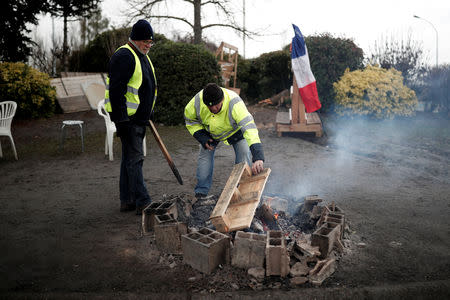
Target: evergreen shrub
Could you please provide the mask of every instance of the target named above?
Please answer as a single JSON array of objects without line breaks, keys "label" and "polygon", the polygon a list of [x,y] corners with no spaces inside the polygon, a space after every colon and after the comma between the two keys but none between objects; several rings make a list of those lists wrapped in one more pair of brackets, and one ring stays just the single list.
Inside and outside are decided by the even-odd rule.
[{"label": "evergreen shrub", "polygon": [[200,45],[187,44],[168,41],[164,43],[158,43],[150,50],[149,55],[154,65],[158,83],[158,96],[155,108],[155,121],[170,125],[184,124],[184,107],[195,95],[199,91],[208,83],[213,82],[221,85],[220,68],[214,55],[210,52]]},{"label": "evergreen shrub", "polygon": [[22,119],[26,119],[44,117],[49,117],[53,115],[56,108],[55,104],[56,96],[55,88],[50,85],[50,78],[48,74],[41,72],[21,62],[12,63],[11,62],[0,63],[0,100],[11,100],[17,102],[18,106],[15,117]]},{"label": "evergreen shrub", "polygon": [[340,115],[354,116],[353,115],[369,116],[376,119],[391,119],[397,116],[409,116],[414,115],[418,101],[414,91],[403,84],[403,77],[400,71],[393,69],[386,70],[377,66],[372,66],[368,65],[364,70],[346,71],[340,80],[334,84],[334,90],[336,94],[336,104],[335,111]]}]

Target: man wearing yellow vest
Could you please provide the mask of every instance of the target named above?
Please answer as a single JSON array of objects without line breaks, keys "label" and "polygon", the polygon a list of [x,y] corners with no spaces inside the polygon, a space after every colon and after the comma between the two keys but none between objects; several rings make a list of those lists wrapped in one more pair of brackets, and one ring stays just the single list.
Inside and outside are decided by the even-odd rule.
[{"label": "man wearing yellow vest", "polygon": [[215,149],[220,141],[233,146],[235,153],[235,164],[245,161],[252,169],[253,174],[257,174],[263,171],[263,167],[264,155],[262,146],[255,123],[252,116],[248,111],[242,99],[233,91],[220,87],[213,83],[208,83],[205,88],[194,96],[186,106],[184,114],[186,127],[191,134],[201,144],[200,149],[197,166],[197,184],[194,190],[196,198],[202,198],[206,197],[210,189],[212,182]]},{"label": "man wearing yellow vest", "polygon": [[143,152],[143,140],[145,136],[146,126],[149,125],[149,120],[152,116],[157,94],[157,86],[155,72],[151,61],[147,54],[153,44],[153,31],[149,22],[145,20],[140,20],[134,24],[127,44],[119,47],[110,59],[105,98],[105,106],[117,128],[117,135],[121,138],[122,148],[122,157],[120,169],[120,212],[135,211],[137,215],[142,214],[142,209],[151,202],[143,177],[142,169],[144,157]]}]

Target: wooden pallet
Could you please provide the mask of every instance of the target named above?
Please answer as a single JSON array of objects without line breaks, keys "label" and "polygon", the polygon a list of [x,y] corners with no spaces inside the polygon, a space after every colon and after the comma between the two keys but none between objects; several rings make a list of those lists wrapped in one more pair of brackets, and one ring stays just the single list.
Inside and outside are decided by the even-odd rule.
[{"label": "wooden pallet", "polygon": [[[234,91],[239,95],[240,93],[240,88],[236,88],[237,73],[238,59],[238,48],[232,45],[228,44],[222,41],[215,54],[221,69],[222,78],[224,83],[224,87],[225,87]],[[230,79],[233,78],[233,80]]]},{"label": "wooden pallet", "polygon": [[211,222],[215,226],[216,230],[223,233],[242,229],[250,227],[267,180],[271,172],[271,168],[266,168],[259,174],[252,176],[250,167],[244,162],[235,165],[218,201],[210,217]]},{"label": "wooden pallet", "polygon": [[83,84],[86,88],[93,83],[105,86],[102,74],[95,74],[92,75],[68,77],[56,78],[51,80],[51,85],[55,87],[57,95],[57,100],[62,109],[64,113],[67,113],[83,111],[86,111],[97,108],[93,108],[90,104],[83,88]]}]

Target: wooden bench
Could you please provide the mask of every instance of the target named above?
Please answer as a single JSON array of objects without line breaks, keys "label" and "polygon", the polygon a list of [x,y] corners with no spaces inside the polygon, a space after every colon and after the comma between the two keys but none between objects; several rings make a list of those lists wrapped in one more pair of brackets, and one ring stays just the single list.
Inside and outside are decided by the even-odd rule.
[{"label": "wooden bench", "polygon": [[321,137],[323,133],[322,123],[320,117],[316,112],[310,113],[306,113],[304,104],[299,94],[298,87],[294,76],[293,85],[291,115],[287,112],[278,111],[276,118],[276,129],[278,136],[282,136],[282,132],[306,132],[315,133],[316,137]]}]

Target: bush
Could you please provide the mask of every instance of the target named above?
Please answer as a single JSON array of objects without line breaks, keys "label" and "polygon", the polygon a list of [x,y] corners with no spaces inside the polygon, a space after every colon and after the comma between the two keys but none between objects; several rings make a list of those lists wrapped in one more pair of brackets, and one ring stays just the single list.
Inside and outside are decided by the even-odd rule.
[{"label": "bush", "polygon": [[[121,29],[117,29],[105,32],[99,35],[93,40],[82,50],[74,51],[69,60],[69,70],[73,72],[107,72],[108,63],[110,58],[117,48],[127,43],[129,34],[131,32],[131,28],[125,28]],[[165,35],[155,34],[155,41],[157,44],[167,42]]]},{"label": "bush", "polygon": [[199,91],[209,82],[221,83],[220,68],[214,55],[202,46],[189,44],[169,42],[158,43],[150,50],[149,55],[154,65],[158,84],[158,98],[155,107],[155,120],[168,125],[184,124],[184,107],[195,95]]},{"label": "bush", "polygon": [[438,108],[438,111],[449,112],[450,110],[450,64],[445,64],[437,67],[432,68],[426,73],[422,82],[423,88],[419,98],[423,101],[432,103],[432,109]]},{"label": "bush", "polygon": [[385,70],[377,66],[368,66],[363,70],[358,70],[351,72],[347,69],[340,80],[334,84],[334,90],[336,94],[336,105],[335,109],[338,114],[351,116],[355,114],[371,116],[377,119],[382,119],[387,118],[391,119],[395,116],[407,116],[414,115],[418,102],[414,91],[410,89],[403,84],[403,78],[400,72],[394,69]]},{"label": "bush", "polygon": [[272,96],[280,92],[285,89],[289,89],[292,83],[292,78],[290,64],[290,56],[289,52],[280,50],[263,54],[257,58],[248,60],[239,60],[238,65],[237,77],[238,85],[241,89],[241,96],[250,102],[255,102]]},{"label": "bush", "polygon": [[50,85],[50,79],[48,74],[39,72],[39,71],[20,62],[16,63],[5,62],[7,63],[0,63],[0,99],[5,100],[11,100],[17,102],[18,106],[15,117],[23,119],[45,117],[49,117],[53,115],[55,111],[55,103],[56,95],[55,88]]},{"label": "bush", "polygon": [[357,46],[351,39],[340,38],[336,38],[327,33],[316,36],[310,36],[305,38],[305,42],[307,46],[310,61],[311,69],[316,79],[318,93],[322,106],[321,111],[333,111],[335,95],[333,88],[333,83],[337,82],[347,68],[351,71],[362,68],[364,56],[362,49]]}]

